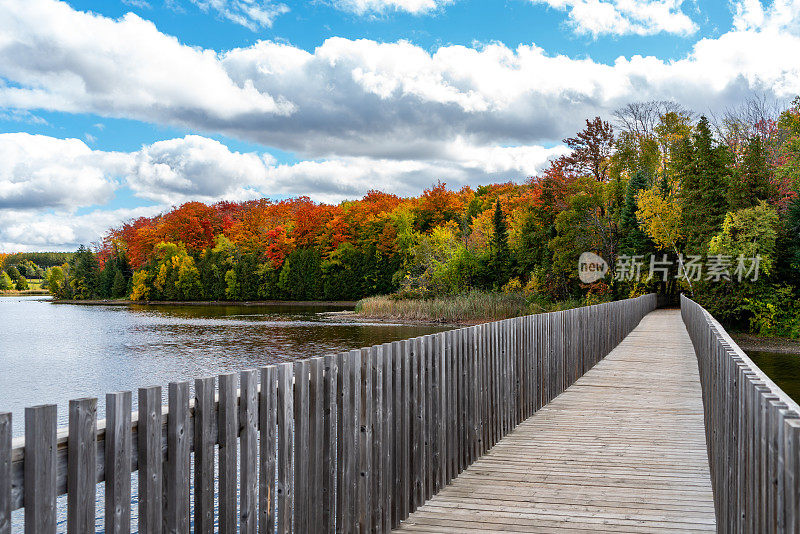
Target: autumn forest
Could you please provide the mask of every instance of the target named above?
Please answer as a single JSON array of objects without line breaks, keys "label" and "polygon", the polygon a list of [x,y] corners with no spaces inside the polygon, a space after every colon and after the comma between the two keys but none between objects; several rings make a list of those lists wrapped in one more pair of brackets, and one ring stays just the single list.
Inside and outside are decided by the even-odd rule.
[{"label": "autumn forest", "polygon": [[[478,292],[509,294],[530,303],[570,301],[592,303],[656,292],[668,295],[689,292],[729,328],[767,335],[800,337],[800,179],[800,96],[784,109],[756,97],[718,116],[700,116],[672,102],[635,102],[616,111],[611,117],[587,119],[585,128],[563,141],[569,151],[523,183],[498,183],[455,190],[440,182],[411,199],[373,190],[363,198],[332,205],[301,198],[207,204],[188,202],[156,217],[135,219],[108,231],[99,244],[80,248],[64,265],[47,267],[44,279],[52,294],[61,299],[127,298],[136,301],[356,300],[373,295],[390,295],[395,299],[424,299]],[[579,279],[578,259],[585,250],[597,253],[611,268],[607,276],[588,285]],[[681,271],[678,260],[716,261],[717,275]],[[759,259],[758,271],[736,276],[737,258]],[[668,260],[672,268],[652,277],[651,259]],[[626,262],[641,257],[643,276],[634,276]],[[729,259],[720,275],[719,263],[722,257]]]}]

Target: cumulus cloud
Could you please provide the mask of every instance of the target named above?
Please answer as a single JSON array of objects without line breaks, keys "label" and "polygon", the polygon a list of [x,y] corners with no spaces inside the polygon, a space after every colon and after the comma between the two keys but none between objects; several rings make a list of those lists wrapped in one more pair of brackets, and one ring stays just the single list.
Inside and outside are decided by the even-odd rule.
[{"label": "cumulus cloud", "polygon": [[0,134],[0,189],[0,209],[61,208],[71,208],[105,203],[112,198],[117,185],[116,177],[125,171],[127,156],[118,153],[93,151],[83,142],[77,139],[61,139],[24,133]]},{"label": "cumulus cloud", "polygon": [[[534,44],[511,48],[499,43],[470,46],[443,46],[431,52],[408,42],[381,43],[364,39],[329,38],[312,52],[284,43],[260,41],[251,46],[220,52],[189,47],[158,31],[153,24],[131,14],[117,20],[75,11],[69,5],[51,0],[31,0],[25,3],[0,2],[0,107],[18,110],[48,109],[129,118],[223,134],[297,153],[305,158],[356,157],[399,159],[435,159],[458,137],[477,145],[534,145],[556,141],[579,130],[585,117],[610,111],[632,100],[673,99],[699,111],[729,106],[754,90],[781,99],[800,92],[800,64],[784,59],[800,56],[800,37],[792,33],[742,26],[718,37],[700,39],[683,59],[665,60],[650,56],[620,57],[610,63],[550,54]],[[640,3],[613,3],[633,14]],[[655,7],[670,10],[666,2]]]},{"label": "cumulus cloud", "polygon": [[139,151],[131,155],[132,164],[127,176],[129,184],[139,197],[164,203],[175,203],[189,200],[214,201],[222,199],[233,200],[243,200],[260,196],[259,191],[264,185],[265,167],[275,160],[269,155],[245,154],[230,151],[227,146],[215,140],[195,135],[190,135],[183,138],[160,141],[145,146]]},{"label": "cumulus cloud", "polygon": [[800,32],[800,0],[774,0],[766,6],[761,0],[737,0],[733,2],[734,15],[733,20],[733,27],[740,31],[753,30],[774,32],[779,31],[788,31],[797,36]]},{"label": "cumulus cloud", "polygon": [[0,83],[0,107],[20,109],[43,109],[77,112],[91,111],[104,115],[178,124],[227,123],[247,114],[271,115],[289,112],[289,106],[254,88],[251,82],[235,83],[224,69],[216,52],[181,45],[176,38],[159,32],[154,24],[130,13],[118,20],[74,10],[68,4],[51,0],[32,0],[28,2],[0,2],[0,77],[15,83]]},{"label": "cumulus cloud", "polygon": [[685,0],[530,0],[535,4],[544,4],[557,9],[567,11],[569,23],[576,33],[597,37],[601,35],[653,35],[659,33],[686,35],[693,34],[697,29],[697,25],[680,9]]},{"label": "cumulus cloud", "polygon": [[270,28],[278,16],[289,12],[289,8],[285,4],[273,2],[269,0],[190,0],[196,5],[206,12],[212,11],[226,19],[255,31],[261,28]]},{"label": "cumulus cloud", "polygon": [[393,11],[400,11],[410,13],[416,15],[427,14],[440,9],[446,5],[453,3],[455,0],[333,0],[333,5],[340,9],[360,15],[369,14],[382,14]]},{"label": "cumulus cloud", "polygon": [[7,133],[0,136],[0,210],[17,209],[69,210],[108,203],[120,187],[127,186],[140,198],[168,205],[194,200],[212,202],[220,200],[243,200],[260,196],[265,183],[267,167],[275,163],[271,155],[235,152],[216,140],[194,135],[151,143],[134,152],[111,152],[91,149],[84,141],[77,139],[63,139],[24,133]]},{"label": "cumulus cloud", "polygon": [[58,210],[44,213],[36,210],[0,210],[0,249],[5,252],[40,251],[73,251],[81,244],[89,244],[97,241],[111,228],[119,225],[125,221],[142,216],[151,216],[165,210],[169,206],[152,206],[129,209],[105,210],[99,208],[81,216],[70,211]]}]

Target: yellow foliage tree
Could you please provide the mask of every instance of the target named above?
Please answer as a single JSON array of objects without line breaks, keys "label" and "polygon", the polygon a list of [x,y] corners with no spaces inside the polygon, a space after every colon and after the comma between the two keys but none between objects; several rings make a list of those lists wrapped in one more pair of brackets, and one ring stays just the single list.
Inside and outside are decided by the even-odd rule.
[{"label": "yellow foliage tree", "polygon": [[636,215],[641,227],[661,250],[670,247],[674,248],[683,237],[681,230],[682,212],[676,196],[672,191],[663,196],[661,189],[656,187],[641,191],[637,196],[637,210]]},{"label": "yellow foliage tree", "polygon": [[149,298],[148,276],[148,272],[144,270],[140,270],[133,274],[133,285],[130,298],[134,301],[145,300]]}]

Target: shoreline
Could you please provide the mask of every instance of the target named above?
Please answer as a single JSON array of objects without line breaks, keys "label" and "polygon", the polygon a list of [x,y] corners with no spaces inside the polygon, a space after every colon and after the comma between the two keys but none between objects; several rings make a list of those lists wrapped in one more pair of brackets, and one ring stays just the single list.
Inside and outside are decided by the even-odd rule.
[{"label": "shoreline", "polygon": [[755,336],[756,335],[736,333],[731,335],[733,339],[745,352],[752,351],[775,352],[800,356],[800,340],[796,340],[785,338],[778,338]]},{"label": "shoreline", "polygon": [[50,301],[54,304],[66,304],[96,306],[235,306],[258,307],[291,306],[302,307],[343,307],[354,308],[358,302],[352,301],[142,301],[120,300],[70,300],[66,299],[62,300],[54,300]]},{"label": "shoreline", "polygon": [[362,315],[351,310],[346,311],[334,312],[326,312],[323,314],[337,317],[341,317],[356,322],[363,322],[367,323],[382,322],[410,325],[431,326],[450,326],[461,327],[472,326],[489,322],[491,320],[469,321],[453,321],[442,319],[435,320],[433,319],[413,319],[399,316],[381,315]]},{"label": "shoreline", "polygon": [[31,296],[46,296],[51,294],[47,290],[35,289],[30,290],[25,290],[21,291],[15,290],[4,290],[0,291],[0,297],[8,297]]}]

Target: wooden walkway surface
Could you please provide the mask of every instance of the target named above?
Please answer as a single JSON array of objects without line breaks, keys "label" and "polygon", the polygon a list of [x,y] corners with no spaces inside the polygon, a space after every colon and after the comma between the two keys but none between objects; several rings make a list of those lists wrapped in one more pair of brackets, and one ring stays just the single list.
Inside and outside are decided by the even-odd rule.
[{"label": "wooden walkway surface", "polygon": [[703,409],[696,357],[678,310],[658,310],[645,317],[637,328],[611,353],[571,387],[523,423],[407,519],[396,531],[438,533],[473,532],[686,532],[715,531],[715,517],[703,422]]}]

